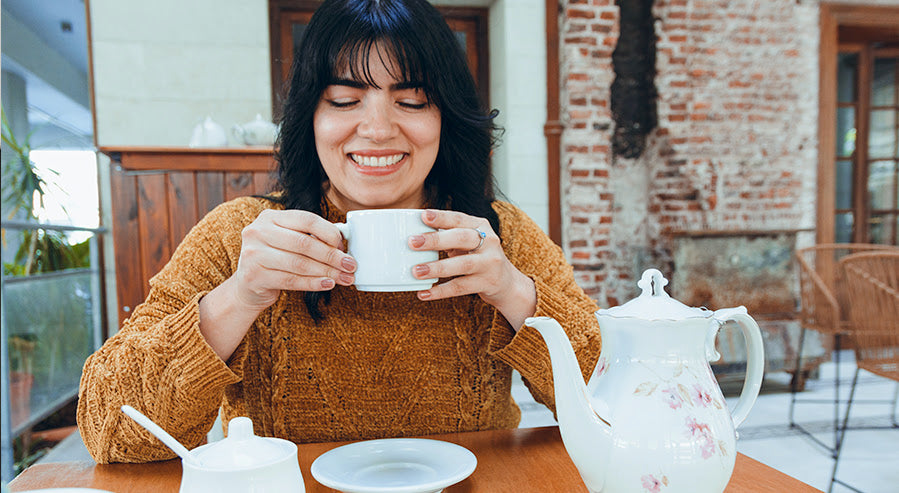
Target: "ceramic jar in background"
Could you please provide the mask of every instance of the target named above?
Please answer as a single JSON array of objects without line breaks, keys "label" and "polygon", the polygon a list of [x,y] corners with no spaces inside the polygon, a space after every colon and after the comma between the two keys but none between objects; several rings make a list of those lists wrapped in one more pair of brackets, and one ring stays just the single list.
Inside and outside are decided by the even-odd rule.
[{"label": "ceramic jar in background", "polygon": [[274,145],[278,132],[278,127],[274,124],[266,120],[258,113],[254,120],[241,125],[234,125],[231,132],[239,145],[268,146]]},{"label": "ceramic jar in background", "polygon": [[213,120],[210,116],[206,116],[204,121],[196,125],[193,130],[191,138],[189,142],[189,147],[193,148],[206,147],[224,147],[228,146],[228,140],[226,132],[224,128]]}]

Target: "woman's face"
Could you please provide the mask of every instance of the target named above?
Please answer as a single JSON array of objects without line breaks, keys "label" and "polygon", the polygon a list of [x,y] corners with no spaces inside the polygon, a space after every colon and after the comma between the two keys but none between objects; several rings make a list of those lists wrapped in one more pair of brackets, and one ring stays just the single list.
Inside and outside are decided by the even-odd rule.
[{"label": "woman's face", "polygon": [[370,72],[377,87],[370,86],[365,81],[353,80],[349,70],[337,81],[324,90],[313,117],[316,150],[329,180],[327,196],[339,208],[345,211],[376,208],[422,208],[425,204],[424,181],[434,164],[439,148],[441,128],[441,114],[436,106],[429,104],[425,93],[416,82],[396,80],[390,73],[399,71],[384,66],[378,53],[373,51],[370,57]]}]

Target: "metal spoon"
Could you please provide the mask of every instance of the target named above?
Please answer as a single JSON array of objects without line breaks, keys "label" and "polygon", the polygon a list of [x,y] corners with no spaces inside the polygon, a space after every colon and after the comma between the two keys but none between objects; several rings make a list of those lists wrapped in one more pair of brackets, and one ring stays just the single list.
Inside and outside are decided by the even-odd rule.
[{"label": "metal spoon", "polygon": [[146,416],[129,405],[124,405],[120,408],[124,413],[143,427],[160,440],[180,457],[185,461],[196,467],[203,467],[202,462],[198,459],[185,447],[172,436]]}]

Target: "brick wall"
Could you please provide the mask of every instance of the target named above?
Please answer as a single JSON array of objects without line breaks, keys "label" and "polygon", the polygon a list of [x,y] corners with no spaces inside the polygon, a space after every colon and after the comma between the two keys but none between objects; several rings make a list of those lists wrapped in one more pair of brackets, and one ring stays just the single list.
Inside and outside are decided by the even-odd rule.
[{"label": "brick wall", "polygon": [[618,37],[618,9],[613,0],[563,0],[560,21],[561,106],[565,127],[562,137],[563,243],[582,287],[602,305],[616,305],[636,295],[636,281],[644,268],[657,267],[670,276],[675,269],[672,252],[676,238],[714,234],[738,236],[763,232],[810,230],[814,227],[818,73],[818,2],[787,0],[749,1],[655,0],[657,54],[658,126],[648,138],[646,151],[637,159],[623,159],[610,154],[614,125],[609,105],[609,88],[614,78],[611,56]]}]

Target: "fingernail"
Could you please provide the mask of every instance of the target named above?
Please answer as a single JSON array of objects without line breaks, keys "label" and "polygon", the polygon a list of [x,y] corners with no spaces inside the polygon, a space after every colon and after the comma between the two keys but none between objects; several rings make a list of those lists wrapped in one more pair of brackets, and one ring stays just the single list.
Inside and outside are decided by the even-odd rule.
[{"label": "fingernail", "polygon": [[323,279],[321,282],[321,287],[324,289],[331,289],[335,286],[335,282],[333,279],[327,278],[329,279]]},{"label": "fingernail", "polygon": [[418,248],[424,245],[425,241],[425,238],[421,235],[414,235],[409,238],[410,243],[413,248]]},{"label": "fingernail", "polygon": [[431,298],[431,292],[429,291],[422,291],[418,293],[418,298],[422,300],[426,300]]},{"label": "fingernail", "polygon": [[416,265],[413,270],[416,277],[424,277],[428,275],[430,271],[429,267],[428,266],[424,264],[419,264],[421,265]]},{"label": "fingernail", "polygon": [[356,268],[356,263],[354,259],[349,256],[345,256],[341,261],[341,265],[345,270],[349,272],[353,272]]},{"label": "fingernail", "polygon": [[436,211],[432,210],[426,210],[425,215],[427,220],[431,221],[435,219],[437,214]]},{"label": "fingernail", "polygon": [[338,273],[338,278],[341,283],[342,284],[347,285],[351,285],[354,281],[354,277],[352,274],[344,273]]}]

